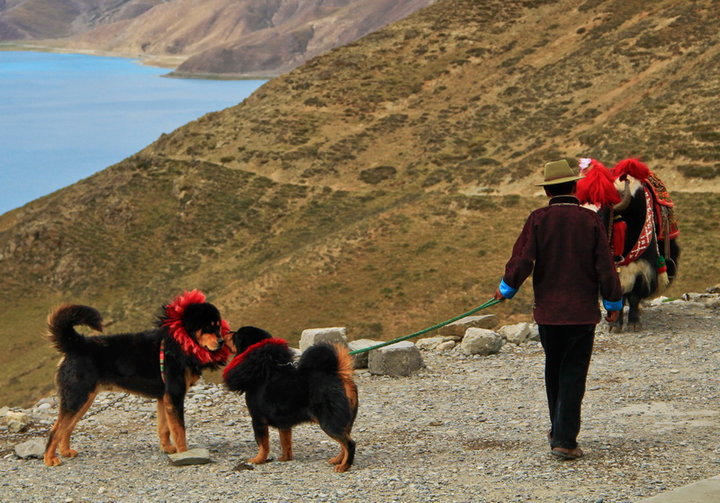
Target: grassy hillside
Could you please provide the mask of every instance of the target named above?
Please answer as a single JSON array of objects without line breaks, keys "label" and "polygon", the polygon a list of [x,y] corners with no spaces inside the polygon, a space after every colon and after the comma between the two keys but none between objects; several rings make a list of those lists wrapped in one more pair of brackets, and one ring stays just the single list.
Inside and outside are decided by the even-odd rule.
[{"label": "grassy hillside", "polygon": [[[305,327],[348,326],[350,337],[393,338],[448,318],[486,301],[494,290],[514,240],[529,211],[545,203],[534,187],[544,161],[562,156],[594,156],[609,164],[629,155],[642,157],[668,182],[677,203],[684,249],[680,275],[670,294],[706,289],[718,279],[716,223],[720,214],[718,147],[712,132],[718,129],[718,12],[711,0],[688,3],[680,1],[443,1],[348,47],[336,50],[266,84],[241,105],[199,119],[161,138],[138,154],[78,183],[0,217],[0,342],[0,403],[29,403],[51,388],[55,355],[41,339],[46,314],[57,301],[88,302],[105,314],[109,331],[147,328],[161,305],[183,289],[203,288],[234,327],[252,323],[294,341]],[[530,318],[531,290],[528,284],[517,298],[492,310],[506,322]]]}]

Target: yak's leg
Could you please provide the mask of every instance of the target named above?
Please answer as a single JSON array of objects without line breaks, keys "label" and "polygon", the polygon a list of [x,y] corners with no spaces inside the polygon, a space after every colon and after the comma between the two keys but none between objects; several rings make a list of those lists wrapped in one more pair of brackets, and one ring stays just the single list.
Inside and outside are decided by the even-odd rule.
[{"label": "yak's leg", "polygon": [[627,325],[629,330],[636,331],[642,330],[642,325],[640,319],[640,298],[636,296],[630,295],[628,299],[629,308]]}]

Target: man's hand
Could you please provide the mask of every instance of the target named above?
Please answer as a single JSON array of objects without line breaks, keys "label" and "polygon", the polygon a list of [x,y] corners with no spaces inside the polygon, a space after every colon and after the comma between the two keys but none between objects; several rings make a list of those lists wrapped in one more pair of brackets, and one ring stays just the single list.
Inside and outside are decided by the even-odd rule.
[{"label": "man's hand", "polygon": [[494,295],[494,299],[499,301],[503,301],[506,299],[502,294],[498,288],[495,293]]},{"label": "man's hand", "polygon": [[619,317],[620,311],[607,311],[607,313],[605,319],[608,323],[614,323],[618,321]]}]

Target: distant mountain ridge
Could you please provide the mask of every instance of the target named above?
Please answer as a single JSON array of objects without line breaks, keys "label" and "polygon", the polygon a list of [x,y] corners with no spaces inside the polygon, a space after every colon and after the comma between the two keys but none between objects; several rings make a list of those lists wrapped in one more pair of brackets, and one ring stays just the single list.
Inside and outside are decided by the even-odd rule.
[{"label": "distant mountain ridge", "polygon": [[75,0],[71,2],[56,0],[6,0],[4,5],[0,2],[0,40],[40,40],[51,46],[75,50],[98,51],[162,61],[177,68],[176,75],[190,76],[197,75],[232,76],[275,75],[289,70],[319,54],[338,46],[348,43],[431,4],[434,0],[206,0],[200,2],[193,0]]},{"label": "distant mountain ridge", "polygon": [[[719,277],[717,222],[720,218],[720,168],[718,150],[720,75],[720,13],[714,0],[639,2],[623,0],[444,0],[357,41],[331,51],[265,84],[240,105],[207,115],[163,136],[135,155],[80,182],[0,216],[0,341],[7,346],[0,354],[0,404],[50,390],[56,357],[40,339],[46,314],[57,301],[83,302],[97,307],[107,319],[108,331],[143,328],[152,323],[157,307],[185,288],[204,290],[234,328],[250,323],[292,340],[309,327],[346,326],[350,337],[393,338],[433,324],[483,303],[494,291],[511,247],[529,211],[546,202],[535,186],[545,161],[561,157],[592,156],[610,165],[627,156],[641,157],[665,180],[677,205],[683,251],[680,273],[668,295],[704,290],[709,278]],[[492,309],[504,322],[529,319],[533,291],[528,283],[514,300]]]}]

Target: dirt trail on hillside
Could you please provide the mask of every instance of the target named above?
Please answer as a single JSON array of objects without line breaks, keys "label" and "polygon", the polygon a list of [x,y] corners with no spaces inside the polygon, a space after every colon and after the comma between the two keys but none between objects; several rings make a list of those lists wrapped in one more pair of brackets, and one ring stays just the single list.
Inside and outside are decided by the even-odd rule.
[{"label": "dirt trail on hillside", "polygon": [[[355,465],[346,474],[335,474],[326,460],[336,454],[336,445],[314,425],[299,426],[294,435],[295,460],[287,463],[273,462],[247,470],[236,470],[237,465],[257,452],[243,399],[209,383],[194,387],[187,400],[190,446],[209,448],[214,463],[180,468],[171,466],[156,445],[154,402],[131,396],[79,423],[73,442],[81,455],[55,468],[46,468],[39,459],[20,460],[7,450],[14,444],[0,431],[0,501],[139,502],[143,501],[346,502],[434,501],[441,502],[628,502],[661,493],[720,473],[720,412],[718,384],[720,377],[720,302],[715,303],[676,301],[644,309],[644,329],[636,333],[610,334],[600,326],[588,382],[580,441],[587,457],[575,462],[560,462],[550,455],[545,435],[548,425],[543,382],[543,351],[535,341],[521,346],[506,344],[498,355],[472,358],[456,352],[423,352],[427,368],[408,378],[377,377],[359,370],[360,410],[353,434],[358,444]],[[105,393],[92,408],[101,408],[118,395]],[[271,454],[278,456],[277,433],[271,433]],[[52,411],[31,411],[32,415],[52,421]]]}]

